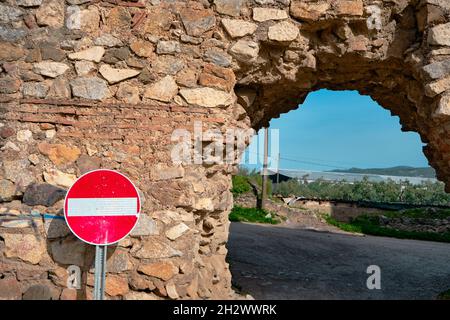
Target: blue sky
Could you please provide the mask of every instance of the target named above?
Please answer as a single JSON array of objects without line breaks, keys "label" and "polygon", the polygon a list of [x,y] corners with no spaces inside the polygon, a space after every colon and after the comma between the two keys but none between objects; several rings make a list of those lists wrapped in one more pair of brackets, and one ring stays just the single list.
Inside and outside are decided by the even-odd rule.
[{"label": "blue sky", "polygon": [[[427,160],[423,154],[422,149],[423,144],[418,134],[414,132],[402,132],[398,117],[390,115],[389,111],[380,106],[368,96],[363,96],[355,91],[339,91],[321,90],[309,94],[305,102],[296,109],[270,122],[270,128],[279,130],[280,169],[302,169],[323,171],[328,170],[354,167],[367,168],[380,168],[401,165],[423,167],[428,165]],[[269,167],[277,167],[277,155],[273,154],[274,158]],[[246,165],[252,168],[261,166],[260,161],[258,165]],[[262,146],[257,153],[264,152]],[[255,143],[250,147],[257,147]]]}]

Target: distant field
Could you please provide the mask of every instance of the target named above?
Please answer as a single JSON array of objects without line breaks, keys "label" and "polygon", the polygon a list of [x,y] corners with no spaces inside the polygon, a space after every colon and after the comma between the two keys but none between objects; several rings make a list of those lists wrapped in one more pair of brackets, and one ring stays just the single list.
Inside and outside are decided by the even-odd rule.
[{"label": "distant field", "polygon": [[357,168],[343,169],[339,169],[328,171],[331,172],[337,172],[365,174],[370,174],[387,175],[396,176],[415,177],[432,178],[436,178],[436,174],[435,170],[431,167],[417,167],[399,166],[394,167],[386,168],[369,168],[365,169]]}]

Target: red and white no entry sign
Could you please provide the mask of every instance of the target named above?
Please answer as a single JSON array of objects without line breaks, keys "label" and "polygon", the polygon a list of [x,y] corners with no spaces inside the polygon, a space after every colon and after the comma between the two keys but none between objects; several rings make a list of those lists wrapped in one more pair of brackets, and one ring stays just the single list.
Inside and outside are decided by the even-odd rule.
[{"label": "red and white no entry sign", "polygon": [[116,171],[102,169],[89,172],[79,177],[69,190],[65,198],[64,213],[66,221],[70,229],[77,237],[83,241],[93,245],[108,245],[118,242],[129,234],[138,221],[140,209],[140,199],[137,189],[129,179]]}]

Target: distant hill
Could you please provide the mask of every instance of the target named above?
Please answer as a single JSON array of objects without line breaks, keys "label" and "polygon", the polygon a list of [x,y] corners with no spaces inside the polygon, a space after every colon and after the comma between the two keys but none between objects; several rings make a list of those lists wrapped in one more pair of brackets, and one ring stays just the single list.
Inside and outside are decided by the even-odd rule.
[{"label": "distant hill", "polygon": [[394,176],[418,177],[429,178],[436,178],[436,173],[434,169],[430,167],[418,167],[398,166],[395,167],[385,168],[372,168],[362,169],[358,168],[342,169],[331,170],[330,172],[352,173],[367,174],[389,175]]}]

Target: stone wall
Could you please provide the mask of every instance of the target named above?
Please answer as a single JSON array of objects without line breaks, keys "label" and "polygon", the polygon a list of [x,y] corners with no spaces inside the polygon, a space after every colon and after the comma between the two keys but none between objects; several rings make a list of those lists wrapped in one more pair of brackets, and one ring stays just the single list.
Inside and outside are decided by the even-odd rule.
[{"label": "stone wall", "polygon": [[[261,128],[272,118],[297,107],[309,92],[322,88],[357,90],[372,97],[401,118],[403,129],[417,131],[427,145],[424,151],[441,178],[450,189],[450,6],[448,0],[320,0],[235,0],[193,1],[159,0],[120,1],[114,0],[1,0],[0,5],[0,201],[0,298],[14,299],[38,297],[68,299],[91,298],[93,249],[71,236],[60,218],[65,189],[81,174],[96,168],[116,169],[127,175],[141,191],[144,200],[139,228],[132,236],[109,249],[107,287],[107,297],[117,299],[235,298],[231,288],[231,276],[225,261],[229,211],[231,207],[230,178],[235,163],[215,161],[223,156],[218,153],[206,162],[174,164],[171,157],[173,148],[178,143],[171,138],[175,128],[193,132],[197,120],[202,128],[224,133],[229,128]],[[66,289],[67,268],[70,264],[82,267],[83,281],[81,290]],[[214,138],[189,135],[197,149],[211,150]]]},{"label": "stone wall", "polygon": [[407,217],[397,218],[393,218],[384,216],[380,216],[379,219],[380,225],[392,229],[405,231],[412,232],[421,232],[442,233],[446,233],[450,232],[450,218],[445,219],[427,218],[411,218]]}]

